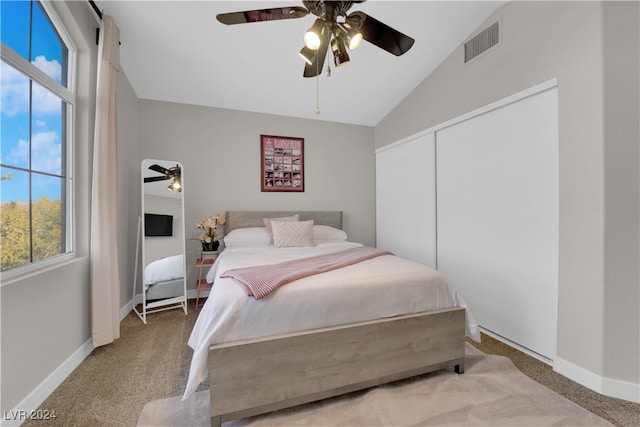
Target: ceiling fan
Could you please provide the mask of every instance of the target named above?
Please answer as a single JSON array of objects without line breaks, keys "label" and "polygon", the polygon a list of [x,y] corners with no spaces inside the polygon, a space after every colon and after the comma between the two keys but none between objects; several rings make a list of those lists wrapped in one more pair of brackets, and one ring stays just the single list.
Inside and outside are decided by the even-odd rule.
[{"label": "ceiling fan", "polygon": [[384,50],[397,56],[404,54],[414,45],[414,39],[359,11],[348,13],[353,3],[362,3],[366,0],[354,1],[313,1],[303,0],[304,7],[295,6],[217,14],[218,22],[228,25],[297,18],[303,17],[311,13],[317,17],[314,23],[305,34],[303,39],[305,45],[299,54],[305,61],[304,77],[314,77],[321,73],[324,65],[325,58],[330,46],[334,59],[334,63],[336,67],[346,64],[350,61],[348,50],[355,50],[363,39]]},{"label": "ceiling fan", "polygon": [[181,168],[177,165],[174,167],[168,169],[160,165],[156,164],[152,164],[149,169],[162,174],[161,176],[145,177],[144,179],[144,183],[154,182],[168,180],[173,179],[173,182],[167,187],[171,191],[176,190],[180,193],[182,191],[181,178]]}]

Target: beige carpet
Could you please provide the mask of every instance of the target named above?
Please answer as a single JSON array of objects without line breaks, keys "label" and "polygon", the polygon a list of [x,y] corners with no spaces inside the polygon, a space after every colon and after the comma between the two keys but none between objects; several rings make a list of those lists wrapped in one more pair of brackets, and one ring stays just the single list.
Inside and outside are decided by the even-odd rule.
[{"label": "beige carpet", "polygon": [[[452,371],[442,371],[386,385],[277,412],[225,423],[224,427],[251,426],[396,426],[421,425],[450,426],[611,426],[611,424],[531,379],[516,369],[509,359],[500,356],[486,355],[467,343],[465,373],[459,376]],[[209,391],[200,391],[183,403],[179,397],[152,401],[145,405],[138,421],[138,426],[209,426]]]}]

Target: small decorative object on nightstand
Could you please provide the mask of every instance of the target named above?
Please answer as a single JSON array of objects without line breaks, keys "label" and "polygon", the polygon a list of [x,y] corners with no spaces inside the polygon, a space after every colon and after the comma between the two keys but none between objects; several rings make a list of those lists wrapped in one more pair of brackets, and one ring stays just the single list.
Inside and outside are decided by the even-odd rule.
[{"label": "small decorative object on nightstand", "polygon": [[219,232],[221,228],[227,221],[223,213],[216,213],[210,216],[202,218],[196,222],[196,227],[202,232],[198,238],[200,240],[202,247],[202,251],[218,251],[220,243],[219,238]]},{"label": "small decorative object on nightstand", "polygon": [[[206,278],[206,273],[208,270],[214,263],[218,255],[218,251],[211,251],[205,252],[201,252],[201,258],[196,259],[196,266],[199,270],[199,275],[197,280],[196,289],[196,310],[200,309],[199,308],[199,304],[200,292],[205,291],[209,291],[213,285],[207,283]],[[203,269],[205,270],[204,274],[205,276],[203,278]]]}]

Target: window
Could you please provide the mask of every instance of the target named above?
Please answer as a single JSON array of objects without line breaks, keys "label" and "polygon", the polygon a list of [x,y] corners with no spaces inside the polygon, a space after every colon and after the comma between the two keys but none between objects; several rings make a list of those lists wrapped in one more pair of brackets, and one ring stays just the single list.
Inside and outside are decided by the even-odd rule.
[{"label": "window", "polygon": [[74,98],[72,85],[71,48],[63,29],[50,4],[42,4],[37,1],[2,1],[1,6],[1,49],[0,80],[1,85],[0,148],[0,268],[2,272],[36,264],[41,265],[49,260],[72,251],[71,196],[71,138]]}]

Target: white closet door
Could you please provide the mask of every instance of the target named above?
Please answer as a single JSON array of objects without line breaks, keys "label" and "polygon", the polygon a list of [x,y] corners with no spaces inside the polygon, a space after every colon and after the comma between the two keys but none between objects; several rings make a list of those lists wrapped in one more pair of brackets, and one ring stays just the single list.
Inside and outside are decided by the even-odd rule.
[{"label": "white closet door", "polygon": [[377,247],[384,250],[390,250],[396,255],[434,267],[436,263],[435,188],[435,135],[432,133],[376,151],[376,233]]},{"label": "white closet door", "polygon": [[482,327],[552,360],[556,352],[558,276],[558,155],[557,87],[472,118],[436,133],[437,167],[438,268],[447,276],[466,299]]}]

